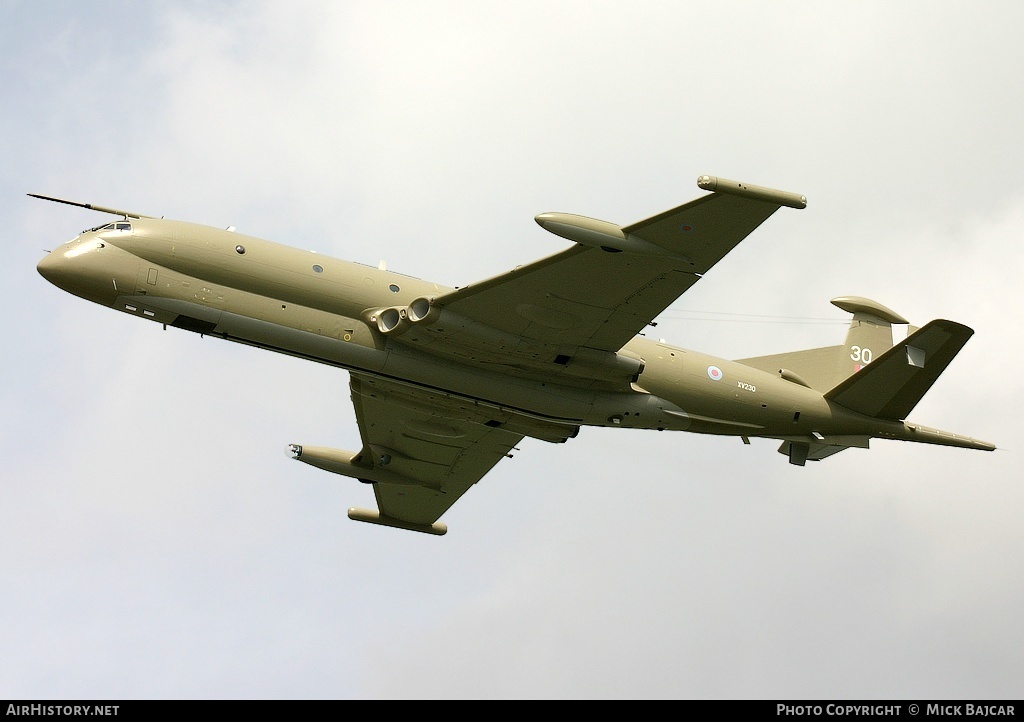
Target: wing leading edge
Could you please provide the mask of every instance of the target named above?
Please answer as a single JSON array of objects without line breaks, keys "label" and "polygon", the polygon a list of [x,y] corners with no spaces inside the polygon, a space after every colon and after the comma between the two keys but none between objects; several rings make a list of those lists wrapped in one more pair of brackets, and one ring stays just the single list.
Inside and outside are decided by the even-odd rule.
[{"label": "wing leading edge", "polygon": [[565,214],[542,214],[537,220],[551,231],[577,241],[577,245],[546,258],[436,298],[434,304],[462,317],[536,344],[555,346],[569,345],[616,352],[778,209],[785,198],[743,195],[718,191],[650,218],[621,228],[599,221],[608,240],[601,242],[600,233],[579,234],[543,221],[554,216],[566,219]]}]

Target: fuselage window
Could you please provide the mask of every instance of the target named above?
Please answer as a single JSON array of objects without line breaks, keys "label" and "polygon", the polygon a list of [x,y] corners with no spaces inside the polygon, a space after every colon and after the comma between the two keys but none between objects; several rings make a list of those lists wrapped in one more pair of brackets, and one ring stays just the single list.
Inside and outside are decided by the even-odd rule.
[{"label": "fuselage window", "polygon": [[239,255],[243,255],[245,252],[245,247],[241,245],[235,245],[235,250]]},{"label": "fuselage window", "polygon": [[399,286],[395,285],[396,284],[392,284],[390,285],[389,286],[389,290],[394,293],[398,293],[400,290]]},{"label": "fuselage window", "polygon": [[322,273],[324,269],[323,268],[323,267],[318,264],[312,265],[312,269],[317,273]]}]

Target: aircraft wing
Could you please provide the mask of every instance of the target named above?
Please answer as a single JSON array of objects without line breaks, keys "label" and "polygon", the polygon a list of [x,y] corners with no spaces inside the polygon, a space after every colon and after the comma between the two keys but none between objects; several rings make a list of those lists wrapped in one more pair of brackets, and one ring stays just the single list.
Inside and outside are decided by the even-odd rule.
[{"label": "aircraft wing", "polygon": [[584,347],[616,352],[781,206],[776,201],[724,192],[715,192],[643,221],[622,228],[604,223],[639,248],[642,252],[579,243],[565,251],[436,298],[433,303],[468,320],[520,338],[525,344]]},{"label": "aircraft wing", "polygon": [[352,465],[365,468],[361,477],[372,481],[379,510],[379,518],[356,517],[349,513],[353,518],[423,531],[444,532],[445,527],[433,523],[521,440],[522,435],[501,427],[500,413],[477,408],[474,403],[388,381],[352,373],[350,386],[363,446],[362,450],[352,458]]}]

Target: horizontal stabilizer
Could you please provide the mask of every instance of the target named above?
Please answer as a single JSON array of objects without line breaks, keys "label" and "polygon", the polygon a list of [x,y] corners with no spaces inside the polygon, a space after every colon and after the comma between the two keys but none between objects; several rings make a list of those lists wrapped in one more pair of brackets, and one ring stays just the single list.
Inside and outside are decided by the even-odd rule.
[{"label": "horizontal stabilizer", "polygon": [[826,393],[825,398],[856,412],[878,418],[904,420],[972,335],[974,330],[961,324],[946,320],[935,320],[921,328]]}]

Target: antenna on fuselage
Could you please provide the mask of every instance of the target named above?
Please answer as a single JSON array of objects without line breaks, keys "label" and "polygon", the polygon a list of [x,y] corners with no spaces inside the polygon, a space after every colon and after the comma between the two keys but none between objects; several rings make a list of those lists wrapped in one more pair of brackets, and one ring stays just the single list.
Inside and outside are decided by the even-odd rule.
[{"label": "antenna on fuselage", "polygon": [[111,214],[125,216],[125,218],[155,218],[155,217],[127,211],[103,207],[91,204],[76,202],[63,199],[36,194],[28,193],[28,196],[40,199],[69,205]]}]

